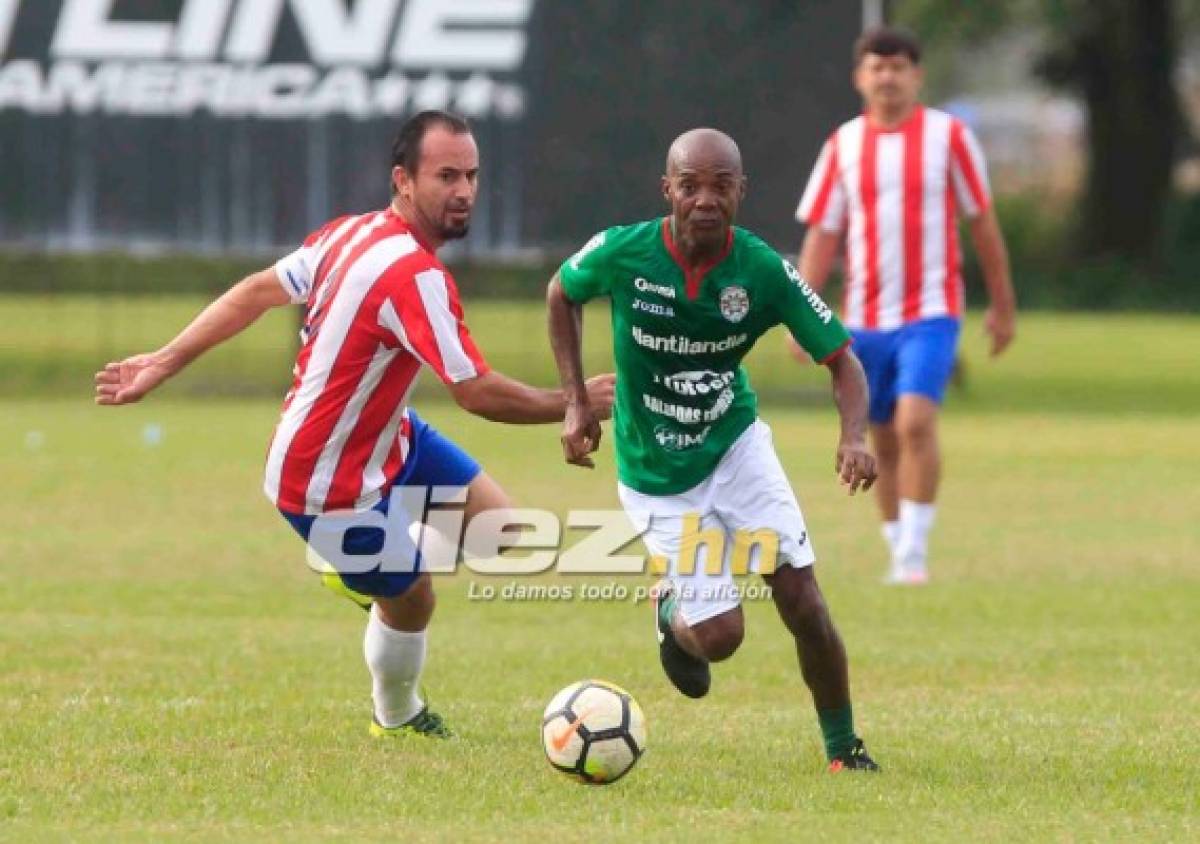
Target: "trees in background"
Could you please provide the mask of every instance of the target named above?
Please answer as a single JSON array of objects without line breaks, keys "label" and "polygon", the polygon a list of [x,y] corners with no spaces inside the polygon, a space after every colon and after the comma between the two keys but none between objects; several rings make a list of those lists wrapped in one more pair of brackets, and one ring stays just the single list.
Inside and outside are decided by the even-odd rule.
[{"label": "trees in background", "polygon": [[1079,201],[1077,230],[1071,246],[1077,258],[1115,256],[1145,266],[1153,265],[1162,253],[1174,160],[1186,131],[1173,78],[1178,55],[1177,42],[1178,22],[1196,17],[1196,0],[978,0],[969,4],[953,0],[899,0],[890,4],[891,19],[915,30],[932,50],[960,49],[1019,27],[1041,30],[1045,48],[1031,59],[1035,75],[1057,88],[1078,94],[1086,112],[1087,171]]}]

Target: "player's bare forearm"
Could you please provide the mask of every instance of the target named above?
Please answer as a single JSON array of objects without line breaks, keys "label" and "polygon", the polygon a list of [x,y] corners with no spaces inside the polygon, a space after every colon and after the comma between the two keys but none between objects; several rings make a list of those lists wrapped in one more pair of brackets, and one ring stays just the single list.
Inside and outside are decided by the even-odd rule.
[{"label": "player's bare forearm", "polygon": [[566,408],[562,390],[549,390],[532,387],[495,371],[489,371],[483,375],[451,385],[449,389],[459,405],[470,413],[492,421],[514,424],[530,424],[549,423],[562,420]]},{"label": "player's bare forearm", "polygon": [[566,401],[562,432],[560,438],[565,460],[570,464],[590,468],[595,466],[590,454],[597,450],[602,434],[599,422],[601,408],[595,407],[584,387],[582,360],[582,306],[568,299],[557,273],[550,282],[547,292],[548,326],[553,351]]},{"label": "player's bare forearm", "polygon": [[847,348],[825,363],[830,372],[834,402],[839,412],[841,425],[841,440],[866,442],[868,422],[868,388],[864,371],[857,357],[851,349]]},{"label": "player's bare forearm", "polygon": [[848,487],[851,495],[859,489],[868,490],[873,484],[877,475],[876,462],[867,445],[868,409],[869,393],[865,375],[857,356],[848,348],[826,363],[831,375],[834,400],[840,416],[841,432],[837,450],[835,468],[842,483]]},{"label": "player's bare forearm", "polygon": [[288,304],[290,299],[277,279],[272,267],[249,276],[236,284],[208,306],[178,335],[158,352],[177,371],[208,350],[244,330],[271,308]]},{"label": "player's bare forearm", "polygon": [[276,278],[272,268],[254,274],[241,281],[212,303],[170,342],[157,351],[108,363],[95,376],[96,403],[104,405],[120,405],[135,402],[179,371],[207,350],[242,331],[271,307],[287,304],[290,300]]},{"label": "player's bare forearm", "polygon": [[[459,406],[473,414],[492,421],[513,424],[541,424],[562,421],[567,407],[563,392],[557,389],[549,390],[531,386],[493,370],[476,377],[449,385],[451,393]],[[605,418],[611,410],[615,380],[610,373],[590,378],[584,383],[587,401],[599,418]]]},{"label": "player's bare forearm", "polygon": [[821,292],[827,283],[835,261],[841,235],[828,232],[815,225],[807,230],[798,259],[798,268],[801,275],[813,290]]},{"label": "player's bare forearm", "polygon": [[582,361],[582,306],[569,300],[566,296],[557,273],[548,285],[547,299],[548,327],[552,349],[564,394],[569,402],[586,402]]},{"label": "player's bare forearm", "polygon": [[978,256],[989,298],[990,305],[985,316],[985,329],[992,339],[992,355],[1000,354],[1015,338],[1016,300],[1011,280],[1010,266],[1006,247],[994,210],[990,208],[969,222],[970,234]]}]

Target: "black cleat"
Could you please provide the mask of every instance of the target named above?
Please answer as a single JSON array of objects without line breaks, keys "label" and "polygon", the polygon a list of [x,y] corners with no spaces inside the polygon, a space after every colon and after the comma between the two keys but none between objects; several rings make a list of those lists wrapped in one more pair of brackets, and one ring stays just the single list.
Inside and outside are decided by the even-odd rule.
[{"label": "black cleat", "polygon": [[668,620],[664,620],[660,611],[660,605],[670,598],[671,587],[664,582],[659,584],[653,591],[653,601],[655,617],[656,633],[659,641],[660,661],[668,678],[681,693],[690,698],[696,699],[704,697],[709,691],[711,683],[711,674],[709,664],[706,660],[699,659],[686,652],[678,643],[673,634]]},{"label": "black cleat", "polygon": [[854,745],[848,750],[839,755],[830,761],[828,771],[832,773],[855,770],[877,772],[881,771],[880,766],[872,760],[866,751],[862,739],[856,739]]}]

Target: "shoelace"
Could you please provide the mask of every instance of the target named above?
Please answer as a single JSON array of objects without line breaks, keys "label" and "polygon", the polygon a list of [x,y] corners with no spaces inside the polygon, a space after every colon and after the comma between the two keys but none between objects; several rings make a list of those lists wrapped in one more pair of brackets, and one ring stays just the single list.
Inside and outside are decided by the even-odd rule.
[{"label": "shoelace", "polygon": [[411,727],[416,731],[424,733],[435,733],[441,735],[449,735],[449,731],[444,722],[441,716],[433,712],[426,708],[411,722]]}]

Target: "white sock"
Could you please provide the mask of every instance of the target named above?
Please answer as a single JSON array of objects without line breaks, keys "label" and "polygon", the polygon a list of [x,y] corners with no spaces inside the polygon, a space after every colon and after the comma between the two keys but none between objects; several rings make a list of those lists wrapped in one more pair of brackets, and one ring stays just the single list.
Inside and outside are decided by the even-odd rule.
[{"label": "white sock", "polygon": [[426,656],[426,631],[412,632],[401,631],[390,628],[379,618],[378,609],[373,604],[364,639],[364,656],[373,680],[372,694],[375,718],[384,727],[399,726],[414,717],[424,705],[417,693],[418,683]]},{"label": "white sock", "polygon": [[900,537],[900,522],[898,519],[891,521],[883,521],[881,528],[882,534],[888,546],[890,553],[895,554]]},{"label": "white sock", "polygon": [[936,505],[901,499],[899,506],[900,517],[899,524],[899,535],[895,549],[895,557],[904,567],[919,570],[924,569],[926,563],[928,547],[928,536],[934,522],[936,511]]}]

